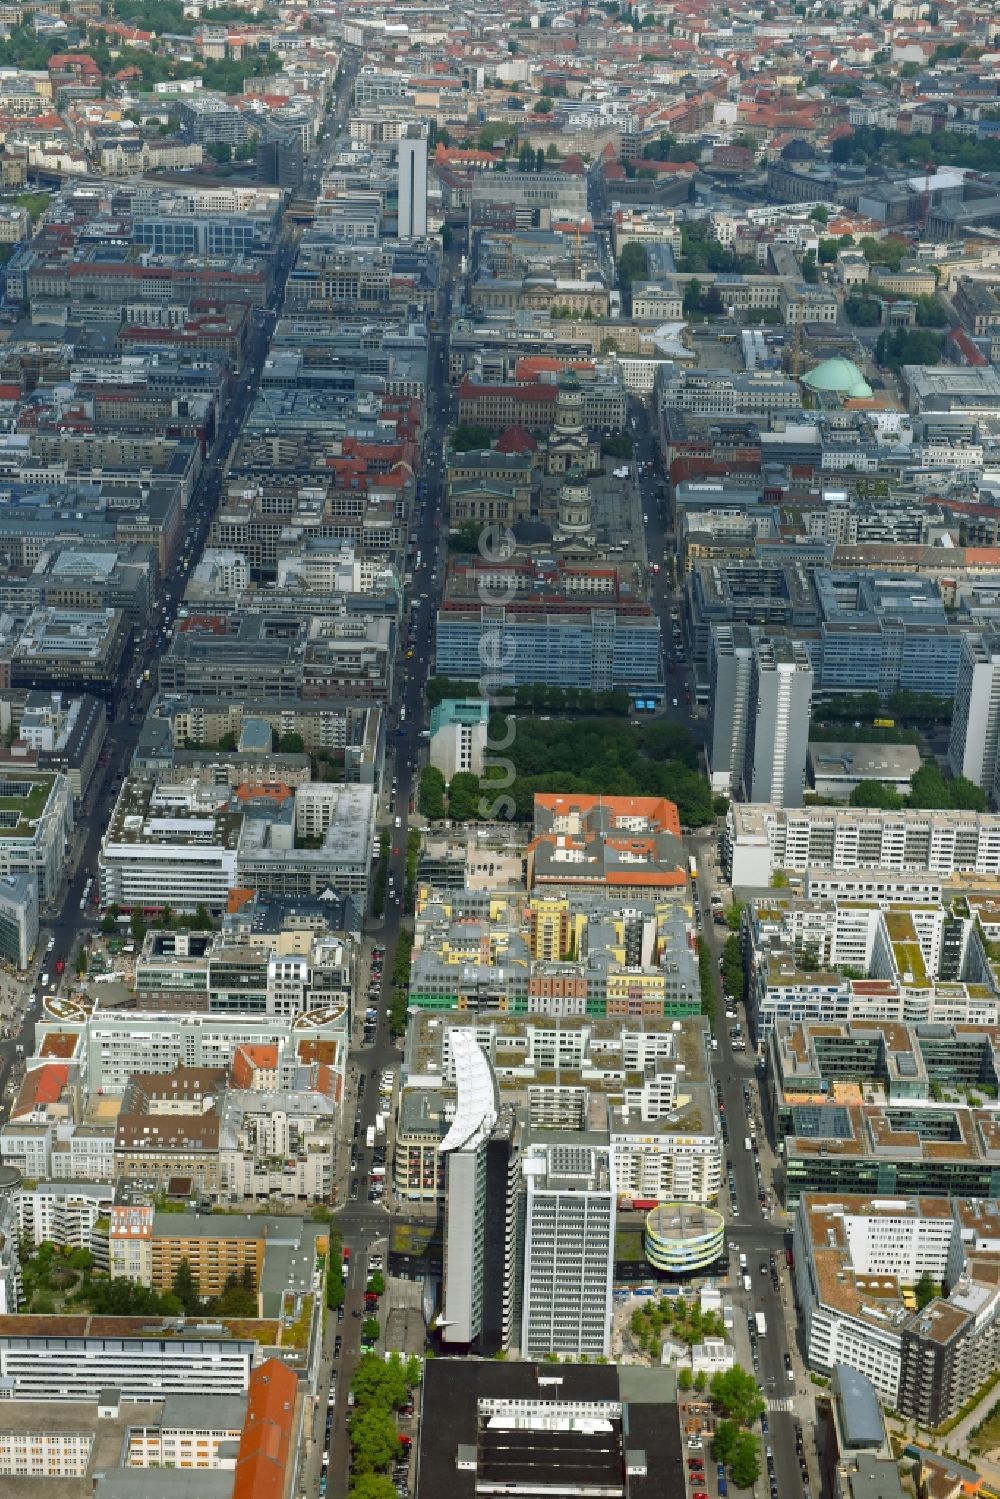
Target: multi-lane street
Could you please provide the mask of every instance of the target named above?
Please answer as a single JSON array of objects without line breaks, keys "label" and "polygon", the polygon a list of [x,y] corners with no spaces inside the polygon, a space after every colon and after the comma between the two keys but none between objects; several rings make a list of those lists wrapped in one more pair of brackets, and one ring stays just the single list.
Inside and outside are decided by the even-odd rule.
[{"label": "multi-lane street", "polygon": [[[712,877],[717,831],[714,827],[688,840],[699,870],[698,893],[702,933],[712,953],[716,992],[715,1033],[719,1048],[711,1054],[727,1123],[726,1177],[719,1205],[726,1214],[730,1262],[729,1282],[739,1323],[762,1312],[767,1332],[757,1338],[758,1381],[772,1407],[767,1416],[769,1430],[762,1434],[764,1448],[771,1447],[780,1496],[802,1496],[804,1486],[794,1434],[794,1406],[805,1411],[800,1362],[795,1355],[795,1310],[786,1253],[790,1227],[777,1202],[773,1186],[775,1157],[761,1105],[757,1058],[753,1049],[736,1051],[732,1044],[717,963],[729,928],[717,928],[713,922],[710,895],[719,882]],[[694,674],[681,624],[679,641],[674,619],[683,620],[682,594],[678,585],[672,519],[648,411],[637,406],[633,435],[649,562],[660,566],[651,579],[651,600],[660,620],[666,671],[663,716],[688,728],[699,750],[704,746],[706,720],[695,704]],[[760,1204],[756,1160],[759,1164],[768,1202],[766,1213]],[[738,1347],[748,1349],[746,1325],[737,1330]],[[745,1289],[740,1256],[745,1254],[750,1290]],[[745,1012],[740,1006],[737,1017],[746,1038]],[[731,1211],[730,1172],[738,1215]],[[768,1474],[764,1467],[760,1486],[766,1493]],[[793,1361],[791,1378],[785,1355]]]},{"label": "multi-lane street", "polygon": [[[158,658],[170,637],[191,569],[198,560],[221,496],[223,473],[228,454],[258,389],[268,345],[268,331],[262,321],[254,320],[242,369],[233,378],[232,387],[185,513],[184,530],[175,550],[173,566],[161,581],[159,604],[124,673],[119,697],[110,705],[105,752],[78,817],[76,840],[63,889],[53,908],[43,911],[37,955],[7,1036],[0,1039],[0,1092],[7,1083],[20,1048],[30,1053],[35,1022],[39,1019],[43,993],[54,989],[63,964],[69,971],[81,940],[94,925],[97,904],[84,901],[84,892],[95,873],[100,842],[137,743],[142,720],[156,687]],[[345,63],[330,128],[307,165],[307,174],[325,157],[344,122],[357,62]],[[283,306],[285,285],[296,254],[292,229],[281,234],[273,259],[270,307],[277,311]]]},{"label": "multi-lane street", "polygon": [[366,1190],[373,1154],[364,1142],[379,1110],[378,1077],[384,1068],[399,1070],[401,1052],[391,1039],[388,1013],[392,969],[404,911],[406,840],[419,777],[419,751],[426,720],[425,691],[433,648],[433,620],[440,580],[439,563],[446,533],[440,523],[443,449],[447,428],[448,397],[445,382],[445,350],[443,334],[431,335],[427,426],[422,487],[410,540],[412,583],[407,592],[410,618],[409,646],[403,629],[394,704],[390,710],[387,774],[390,790],[382,812],[391,837],[384,918],[372,926],[373,940],[384,948],[383,985],[374,1043],[355,1051],[352,1097],[357,1097],[357,1084],[363,1079],[365,1088],[356,1105],[358,1169],[353,1179],[358,1183],[357,1201],[349,1198],[337,1215],[338,1227],[353,1256],[343,1320],[331,1327],[331,1337],[342,1336],[342,1352],[332,1365],[337,1371],[337,1409],[329,1467],[331,1494],[346,1493],[348,1456],[346,1402],[352,1371],[360,1352],[360,1329],[368,1254],[389,1234],[388,1207],[368,1202]]},{"label": "multi-lane street", "polygon": [[[737,1317],[764,1313],[766,1333],[757,1340],[758,1369],[754,1371],[771,1408],[767,1417],[769,1431],[762,1439],[772,1450],[780,1496],[802,1496],[804,1487],[794,1440],[794,1413],[781,1405],[799,1403],[800,1364],[794,1357],[795,1312],[789,1270],[784,1259],[788,1233],[784,1214],[775,1213],[772,1185],[773,1153],[762,1118],[755,1052],[733,1050],[718,977],[718,958],[729,929],[714,926],[709,899],[710,884],[706,876],[714,834],[691,840],[699,868],[698,897],[703,934],[713,954],[713,972],[716,977],[715,1031],[719,1049],[713,1053],[714,1073],[721,1087],[728,1134],[726,1164],[732,1170],[738,1216],[727,1210],[727,1233],[730,1255],[730,1286]],[[760,1205],[753,1144],[756,1143],[769,1204],[767,1215]],[[740,1255],[744,1253],[751,1290],[745,1291]],[[729,1188],[725,1185],[719,1202],[723,1210],[730,1208]],[[784,1359],[792,1357],[794,1378],[790,1378]],[[747,1339],[738,1328],[738,1342],[746,1348]],[[772,1255],[776,1271],[777,1288],[772,1277]],[[741,1008],[737,1011],[741,1025],[745,1017]]]}]

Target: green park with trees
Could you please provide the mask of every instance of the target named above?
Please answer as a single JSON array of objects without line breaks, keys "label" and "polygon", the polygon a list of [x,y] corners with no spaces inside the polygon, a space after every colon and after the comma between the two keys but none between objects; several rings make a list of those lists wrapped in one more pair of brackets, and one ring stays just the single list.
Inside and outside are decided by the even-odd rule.
[{"label": "green park with trees", "polygon": [[516,733],[511,736],[505,715],[499,714],[491,724],[490,736],[493,743],[509,745],[498,759],[510,761],[514,776],[505,768],[488,769],[482,780],[466,772],[456,776],[449,787],[438,769],[427,766],[420,775],[418,809],[431,822],[446,818],[461,821],[498,815],[495,803],[505,797],[505,807],[517,820],[531,820],[536,793],[560,791],[599,795],[663,796],[677,804],[681,825],[699,828],[711,822],[715,814],[711,792],[699,766],[694,742],[686,728],[663,720],[634,723],[613,718],[543,718],[517,715]]}]

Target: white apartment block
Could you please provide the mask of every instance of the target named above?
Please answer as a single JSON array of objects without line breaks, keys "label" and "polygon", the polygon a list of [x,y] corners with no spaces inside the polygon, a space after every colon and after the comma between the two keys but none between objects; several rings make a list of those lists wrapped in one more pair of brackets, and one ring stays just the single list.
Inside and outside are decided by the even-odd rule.
[{"label": "white apartment block", "polygon": [[34,1123],[18,1119],[3,1126],[2,1135],[2,1155],[6,1164],[16,1167],[24,1176],[36,1180],[50,1176],[52,1134],[51,1127],[44,1123]]},{"label": "white apartment block", "polygon": [[827,975],[782,974],[772,968],[752,1000],[754,1034],[758,1040],[767,1036],[778,1021],[828,1021],[834,1024],[868,1021],[950,1025],[995,1026],[1000,1024],[1000,999],[977,994],[973,986],[951,984],[914,991],[883,981],[838,979]]},{"label": "white apartment block", "polygon": [[732,804],[727,815],[726,854],[732,884],[738,888],[767,889],[776,870],[812,875],[817,871],[856,871],[861,893],[883,880],[886,872],[914,878],[925,873],[945,880],[960,873],[1000,874],[1000,815],[950,810],[941,812],[922,810],[885,811],[844,807],[779,808],[769,804]]},{"label": "white apartment block", "polygon": [[[748,1006],[757,1040],[769,1034],[777,1021],[900,1021],[908,1024],[929,1023],[996,1025],[1000,1020],[1000,992],[971,915],[961,915],[939,904],[879,903],[872,901],[821,901],[771,896],[749,902],[746,919],[749,960]],[[854,971],[849,978],[840,969]]]},{"label": "white apartment block", "polygon": [[51,1175],[55,1180],[70,1182],[83,1180],[110,1181],[113,1176],[114,1131],[112,1124],[92,1125],[84,1122],[75,1126],[68,1132],[57,1130],[53,1145],[51,1159]]},{"label": "white apartment block", "polygon": [[114,1124],[98,1125],[80,1124],[45,1109],[38,1109],[0,1126],[0,1146],[5,1161],[15,1166],[29,1179],[68,1183],[113,1181],[113,1173]]},{"label": "white apartment block", "polygon": [[[825,1375],[842,1362],[867,1376],[885,1405],[910,1415],[922,1381],[933,1370],[952,1387],[954,1370],[962,1371],[984,1353],[988,1361],[996,1345],[1000,1297],[989,1268],[967,1263],[967,1252],[995,1253],[996,1237],[982,1245],[975,1226],[994,1205],[939,1198],[902,1199],[802,1194],[794,1227],[794,1258],[797,1299],[804,1319],[807,1362]],[[935,1301],[926,1313],[916,1313],[911,1291],[925,1273],[950,1289],[947,1301]],[[950,1403],[966,1397],[956,1387]]]},{"label": "white apartment block", "polygon": [[316,1092],[293,1093],[229,1090],[224,1097],[220,1137],[220,1191],[235,1200],[277,1197],[293,1200],[329,1201],[333,1184],[334,1144],[339,1110],[333,1099]]},{"label": "white apartment block", "polygon": [[[293,1030],[293,1022],[265,1016],[245,1019],[229,1015],[182,1014],[168,1015],[130,1011],[127,1015],[98,1012],[79,1022],[40,1022],[36,1029],[36,1044],[40,1048],[49,1031],[63,1033],[71,1029],[81,1036],[79,1052],[83,1080],[90,1093],[121,1094],[133,1073],[168,1073],[178,1065],[228,1069],[238,1045],[277,1044],[285,1065],[292,1067],[298,1039],[335,1040],[341,1068],[347,1050],[347,1010],[338,1006],[305,1031]],[[49,1173],[30,1171],[26,1174],[44,1179]]]},{"label": "white apartment block", "polygon": [[90,1248],[95,1222],[110,1214],[114,1193],[110,1184],[84,1180],[64,1182],[43,1181],[32,1187],[22,1185],[16,1196],[20,1236],[36,1246],[47,1241],[62,1247]]},{"label": "white apartment block", "polygon": [[644,1134],[639,1130],[624,1132],[611,1127],[610,1140],[617,1189],[621,1194],[643,1200],[690,1202],[708,1204],[716,1200],[721,1186],[722,1164],[719,1139],[712,1128],[687,1134]]}]

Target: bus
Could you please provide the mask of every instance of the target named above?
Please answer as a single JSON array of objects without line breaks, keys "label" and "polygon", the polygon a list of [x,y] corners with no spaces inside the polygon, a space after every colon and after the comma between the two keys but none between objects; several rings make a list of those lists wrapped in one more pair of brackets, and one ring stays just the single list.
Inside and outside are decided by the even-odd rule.
[{"label": "bus", "polygon": [[692,884],[695,884],[697,880],[697,866],[695,857],[691,856],[688,860],[689,874],[689,878]]}]

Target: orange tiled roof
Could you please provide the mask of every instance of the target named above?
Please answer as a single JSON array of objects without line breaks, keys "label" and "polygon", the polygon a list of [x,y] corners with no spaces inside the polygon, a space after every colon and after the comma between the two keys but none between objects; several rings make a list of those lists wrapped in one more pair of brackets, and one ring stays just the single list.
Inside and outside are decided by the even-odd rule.
[{"label": "orange tiled roof", "polygon": [[37,1107],[43,1107],[58,1101],[69,1077],[69,1065],[61,1063],[50,1063],[27,1073],[21,1087],[17,1101],[12,1111],[15,1116],[27,1112]]}]

